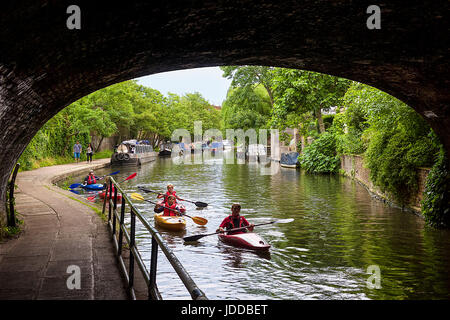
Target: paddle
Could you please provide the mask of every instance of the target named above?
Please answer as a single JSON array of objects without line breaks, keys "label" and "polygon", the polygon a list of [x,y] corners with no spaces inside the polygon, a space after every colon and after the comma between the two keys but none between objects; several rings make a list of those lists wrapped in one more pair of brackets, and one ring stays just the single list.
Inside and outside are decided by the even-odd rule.
[{"label": "paddle", "polygon": [[[69,189],[72,189],[80,187],[80,186],[84,184],[80,183],[74,183],[69,186]],[[120,171],[116,171],[116,172],[111,173],[107,175],[105,175],[99,178],[99,180],[105,178],[103,177],[115,175],[119,173],[120,173]]]},{"label": "paddle", "polygon": [[[194,241],[196,241],[204,237],[220,233],[223,233],[220,231],[217,232],[208,234],[197,235],[185,237],[182,239],[187,242]],[[285,219],[277,220],[270,222],[253,225],[253,227],[271,224],[278,223],[289,223],[293,221],[294,219],[292,218],[288,218],[290,219]],[[222,232],[232,232],[245,229],[250,227],[252,226],[246,226],[244,227],[236,228],[224,231]]]},{"label": "paddle", "polygon": [[[125,179],[119,182],[119,184],[132,179],[135,177],[136,177],[137,173],[134,173]],[[90,201],[94,201],[94,200],[98,194],[97,193],[93,196],[91,196],[86,199]],[[118,170],[117,174],[119,172]]]},{"label": "paddle", "polygon": [[[203,225],[207,224],[208,220],[204,218],[200,217],[192,217],[186,214],[181,212],[178,210],[172,209],[165,206],[160,205],[160,206],[169,210],[177,212],[182,215],[186,216],[192,219],[196,224]],[[141,195],[137,193],[132,193],[131,196],[131,198],[137,200],[146,201],[156,205],[158,203],[152,202],[154,201],[143,199],[145,198]]]},{"label": "paddle", "polygon": [[[194,203],[197,207],[201,207],[203,208],[208,206],[208,204],[204,202],[198,201],[193,201],[182,199],[178,199],[181,201],[186,201],[192,203]],[[162,193],[147,189],[143,187],[139,186],[138,187],[139,189],[147,193],[152,193],[161,194]],[[163,194],[165,196],[168,196],[164,194]]]}]

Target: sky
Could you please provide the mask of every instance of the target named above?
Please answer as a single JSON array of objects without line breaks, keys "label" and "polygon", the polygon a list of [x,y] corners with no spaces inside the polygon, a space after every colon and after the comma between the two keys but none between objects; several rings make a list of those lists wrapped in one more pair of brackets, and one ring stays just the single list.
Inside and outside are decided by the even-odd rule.
[{"label": "sky", "polygon": [[232,81],[222,77],[223,72],[221,71],[219,67],[208,67],[206,68],[201,68],[182,70],[160,73],[135,79],[140,84],[157,90],[166,96],[168,92],[174,93],[179,95],[183,95],[186,93],[191,93],[198,92],[213,105],[221,106],[226,97],[227,91]]}]

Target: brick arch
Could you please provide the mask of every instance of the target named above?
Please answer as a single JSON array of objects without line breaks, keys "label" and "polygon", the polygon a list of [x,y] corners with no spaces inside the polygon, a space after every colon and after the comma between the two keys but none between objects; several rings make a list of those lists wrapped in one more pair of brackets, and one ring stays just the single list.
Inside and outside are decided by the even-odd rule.
[{"label": "brick arch", "polygon": [[5,200],[5,187],[9,174],[23,150],[40,127],[59,111],[72,102],[94,91],[117,82],[164,71],[207,66],[254,64],[306,69],[348,78],[374,86],[391,94],[407,103],[426,118],[446,147],[450,151],[450,136],[448,36],[448,22],[443,18],[449,7],[448,1],[412,1],[407,4],[380,3],[381,13],[381,30],[369,30],[366,26],[368,1],[351,5],[349,1],[333,0],[273,1],[262,0],[208,1],[139,1],[117,4],[106,1],[76,1],[81,10],[81,30],[68,30],[66,25],[68,1],[19,1],[2,1],[0,10],[0,201]]}]

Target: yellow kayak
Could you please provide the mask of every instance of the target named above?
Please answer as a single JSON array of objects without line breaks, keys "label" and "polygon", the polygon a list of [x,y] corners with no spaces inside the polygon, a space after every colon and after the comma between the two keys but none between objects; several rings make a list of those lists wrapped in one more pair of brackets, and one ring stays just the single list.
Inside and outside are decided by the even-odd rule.
[{"label": "yellow kayak", "polygon": [[185,230],[186,226],[186,220],[184,217],[176,216],[163,216],[163,212],[159,213],[154,213],[155,224],[167,230],[174,231],[180,231]]}]

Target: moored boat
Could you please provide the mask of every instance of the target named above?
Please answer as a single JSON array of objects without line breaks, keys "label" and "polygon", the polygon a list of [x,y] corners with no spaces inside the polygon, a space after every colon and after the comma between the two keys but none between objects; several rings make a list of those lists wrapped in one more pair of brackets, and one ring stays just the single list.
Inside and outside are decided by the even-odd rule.
[{"label": "moored boat", "polygon": [[129,141],[124,141],[117,147],[112,155],[110,160],[112,165],[141,165],[148,162],[155,161],[157,156],[157,153],[153,151],[153,147],[141,141],[133,140],[127,140]]},{"label": "moored boat", "polygon": [[184,217],[180,216],[164,216],[162,211],[161,213],[156,213],[154,214],[155,224],[156,225],[167,230],[172,231],[181,231],[185,230],[186,226],[186,220]]},{"label": "moored boat", "polygon": [[262,237],[255,233],[251,232],[241,233],[229,235],[222,233],[218,235],[219,239],[223,242],[230,245],[237,247],[249,249],[251,250],[266,251],[272,246],[266,242]]},{"label": "moored boat", "polygon": [[286,168],[293,168],[293,169],[297,168],[298,165],[296,164],[291,165],[282,163],[280,163],[280,166]]},{"label": "moored boat", "polygon": [[290,168],[296,168],[299,166],[298,161],[298,159],[299,153],[295,152],[291,152],[289,153],[282,153],[280,163],[281,167]]}]

